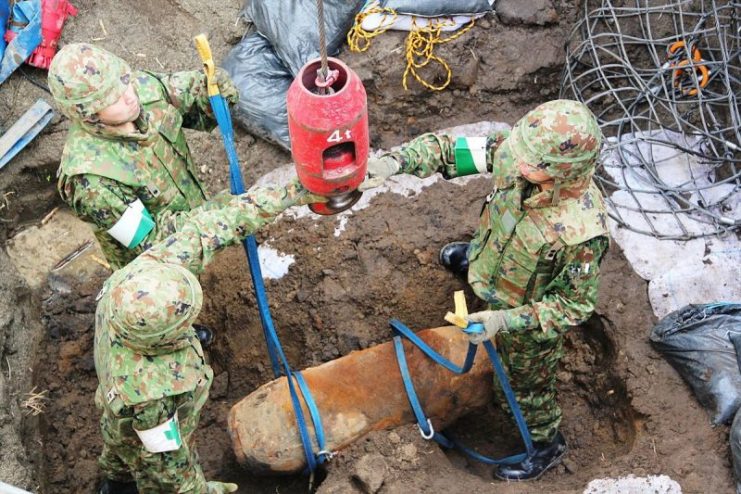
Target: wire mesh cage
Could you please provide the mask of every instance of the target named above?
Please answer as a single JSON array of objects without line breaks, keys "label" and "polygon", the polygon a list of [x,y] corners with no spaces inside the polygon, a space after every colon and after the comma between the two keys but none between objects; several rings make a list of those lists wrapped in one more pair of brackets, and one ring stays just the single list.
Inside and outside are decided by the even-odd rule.
[{"label": "wire mesh cage", "polygon": [[655,0],[584,0],[582,15],[566,43],[566,60],[560,96],[585,102],[596,115],[607,139],[596,181],[607,199],[610,215],[620,226],[659,238],[688,239],[737,230],[741,224],[741,121],[738,103],[741,86],[741,1]]}]

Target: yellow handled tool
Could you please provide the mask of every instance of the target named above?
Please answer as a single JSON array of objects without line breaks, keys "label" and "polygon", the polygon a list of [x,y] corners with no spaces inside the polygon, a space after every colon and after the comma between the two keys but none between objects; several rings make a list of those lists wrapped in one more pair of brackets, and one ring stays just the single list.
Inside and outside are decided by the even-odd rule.
[{"label": "yellow handled tool", "polygon": [[209,98],[220,94],[217,82],[216,75],[215,66],[209,44],[205,34],[199,34],[194,39],[196,49],[202,61],[207,81],[207,89]]},{"label": "yellow handled tool", "polygon": [[457,291],[454,293],[455,313],[449,312],[445,315],[444,319],[448,322],[463,329],[467,328],[469,324],[467,319],[468,313],[464,291]]}]

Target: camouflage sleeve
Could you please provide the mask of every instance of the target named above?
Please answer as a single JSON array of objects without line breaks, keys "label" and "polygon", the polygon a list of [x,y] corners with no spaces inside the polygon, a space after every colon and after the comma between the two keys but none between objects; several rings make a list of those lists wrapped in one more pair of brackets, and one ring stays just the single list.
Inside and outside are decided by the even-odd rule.
[{"label": "camouflage sleeve", "polygon": [[[189,71],[170,74],[155,74],[166,89],[171,104],[176,107],[183,116],[183,126],[191,129],[211,131],[216,125],[206,88],[206,78],[204,73],[199,71]],[[222,95],[232,104],[237,102],[239,93],[224,69],[217,69],[217,80]]]},{"label": "camouflage sleeve", "polygon": [[[68,204],[82,220],[95,224],[101,231],[107,231],[119,221],[129,205],[139,199],[134,190],[111,179],[90,174],[72,176],[65,184],[63,196]],[[152,218],[154,222],[152,228],[137,244],[130,249],[134,252],[141,253],[153,244],[178,230],[183,224],[186,218],[196,210],[189,212],[178,212],[164,211]]]},{"label": "camouflage sleeve", "polygon": [[605,236],[600,236],[573,247],[567,247],[561,252],[562,260],[558,263],[564,267],[549,284],[543,297],[540,301],[509,310],[507,324],[509,329],[515,331],[541,327],[544,332],[552,330],[564,330],[571,326],[580,324],[588,319],[593,312],[596,305],[600,270],[599,265],[609,246],[609,239]]},{"label": "camouflage sleeve", "polygon": [[[150,453],[141,455],[141,470],[155,473],[147,476],[151,487],[158,486],[157,492],[200,493],[205,493],[207,482],[192,446],[187,440],[183,440],[180,448],[173,451],[158,453]],[[174,413],[177,408],[177,397],[168,397],[155,401],[147,402],[134,408],[133,428],[140,431],[151,429],[167,421]]]},{"label": "camouflage sleeve", "polygon": [[[459,173],[461,164],[456,162],[456,142],[457,138],[449,135],[428,133],[416,138],[405,145],[398,151],[387,154],[397,160],[401,165],[400,173],[411,174],[423,178],[428,177],[439,171],[447,179],[471,173]],[[494,153],[509,134],[509,131],[496,131],[486,137],[486,145],[485,164],[487,171],[491,172]]]},{"label": "camouflage sleeve", "polygon": [[284,210],[294,205],[315,202],[319,199],[309,194],[296,180],[292,182],[286,187],[267,187],[257,188],[232,198],[221,208],[200,209],[185,221],[179,231],[153,246],[137,259],[152,259],[161,262],[179,264],[197,274],[201,272],[218,251],[239,241],[271,222]]}]

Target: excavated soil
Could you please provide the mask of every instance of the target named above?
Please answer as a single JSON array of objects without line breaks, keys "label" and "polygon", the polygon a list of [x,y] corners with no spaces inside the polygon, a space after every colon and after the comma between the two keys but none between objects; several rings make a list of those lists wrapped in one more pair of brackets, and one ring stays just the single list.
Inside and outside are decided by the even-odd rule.
[{"label": "excavated soil", "polygon": [[[646,283],[634,274],[616,244],[605,258],[597,315],[567,336],[567,355],[558,374],[564,431],[571,448],[565,463],[532,484],[503,484],[491,479],[491,469],[422,440],[414,426],[372,433],[344,451],[329,465],[319,493],[369,492],[581,492],[591,479],[609,476],[667,474],[682,485],[683,492],[731,493],[733,489],[726,426],[715,428],[675,372],[649,347],[647,335],[655,320],[647,300]],[[260,232],[257,239],[296,258],[286,277],[266,282],[274,320],[291,364],[299,368],[315,365],[389,339],[388,319],[396,317],[415,329],[438,326],[452,305],[452,292],[466,287],[437,264],[437,252],[446,242],[467,238],[474,230],[481,202],[490,189],[486,179],[475,179],[462,187],[441,181],[410,197],[387,193],[376,197],[369,208],[354,213],[339,236],[335,237],[336,218],[286,218]],[[92,350],[94,298],[109,272],[101,267],[93,275],[79,276],[73,270],[50,275],[40,288],[28,289],[2,254],[3,298],[10,304],[0,312],[1,354],[0,427],[0,478],[40,493],[88,493],[99,479],[96,457],[101,447],[93,395],[96,384]],[[557,95],[563,43],[575,18],[575,2],[541,0],[519,9],[516,2],[500,1],[500,16],[490,15],[460,39],[440,49],[455,71],[452,88],[434,95],[415,84],[407,93],[401,87],[403,33],[388,33],[376,40],[368,53],[339,55],[362,76],[368,90],[372,146],[386,149],[428,130],[484,120],[513,122],[529,108]],[[202,464],[208,478],[239,482],[241,492],[306,492],[306,477],[256,478],[236,465],[226,430],[226,414],[232,404],[272,378],[243,251],[237,246],[222,253],[201,278],[206,299],[200,321],[213,327],[218,338],[208,352],[216,377],[197,435]],[[227,0],[205,3],[183,0],[144,2],[101,0],[75,1],[81,12],[66,28],[63,41],[97,41],[139,67],[162,71],[198,68],[191,36],[206,30],[219,60],[246,28],[237,18],[240,2]],[[68,123],[59,119],[0,174],[2,197],[0,239],[12,237],[58,205],[52,182]],[[487,453],[503,454],[519,447],[512,422],[493,405],[458,421],[452,428],[459,438]],[[226,186],[226,161],[218,136],[191,132],[188,139],[208,188],[214,193]],[[283,150],[238,130],[237,141],[247,183],[291,159]],[[19,73],[4,84],[0,98],[8,123],[43,93]],[[19,405],[33,387],[47,396],[45,411],[35,416]],[[26,69],[29,78],[40,80],[44,72]]]}]

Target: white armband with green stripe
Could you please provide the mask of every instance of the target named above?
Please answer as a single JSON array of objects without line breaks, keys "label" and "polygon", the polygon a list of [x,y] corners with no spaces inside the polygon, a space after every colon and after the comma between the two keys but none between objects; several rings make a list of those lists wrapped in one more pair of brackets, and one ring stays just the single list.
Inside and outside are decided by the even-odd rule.
[{"label": "white armband with green stripe", "polygon": [[169,420],[151,429],[141,431],[134,429],[134,430],[147,451],[153,453],[158,453],[178,450],[182,445],[182,440],[180,432],[177,412]]},{"label": "white armband with green stripe", "polygon": [[487,172],[486,160],[487,152],[486,145],[487,137],[457,137],[454,150],[455,154],[455,163],[457,176],[463,176]]},{"label": "white armband with green stripe", "polygon": [[124,246],[130,249],[137,247],[148,234],[154,229],[155,222],[139,198],[136,201],[128,205],[124,213],[121,217],[107,232],[115,239]]}]

